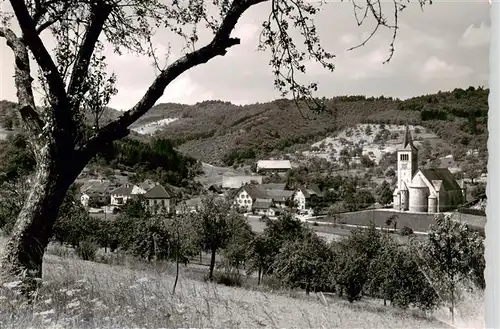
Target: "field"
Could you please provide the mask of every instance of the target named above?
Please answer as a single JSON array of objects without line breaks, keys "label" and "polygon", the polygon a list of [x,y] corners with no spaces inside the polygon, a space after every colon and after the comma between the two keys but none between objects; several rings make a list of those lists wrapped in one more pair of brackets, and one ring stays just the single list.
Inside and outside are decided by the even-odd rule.
[{"label": "field", "polygon": [[[387,227],[386,220],[392,215],[397,215],[397,228],[410,227],[415,232],[424,232],[428,231],[430,225],[434,224],[434,214],[401,212],[389,210],[378,210],[366,210],[355,212],[345,213],[339,214],[339,218],[336,222],[346,224],[362,226],[368,226],[372,223],[378,227]],[[462,214],[454,212],[453,215],[457,220],[463,221],[475,228],[484,229],[486,220],[485,217]],[[333,218],[326,218],[325,221],[333,221]]]},{"label": "field", "polygon": [[26,309],[12,304],[12,300],[4,297],[10,295],[7,288],[0,295],[0,327],[5,328],[169,328],[177,327],[222,328],[453,328],[482,328],[482,296],[467,296],[458,308],[458,318],[454,326],[448,325],[448,314],[440,311],[435,314],[436,319],[423,318],[421,312],[401,311],[383,305],[378,301],[365,299],[354,304],[328,296],[316,295],[306,296],[298,292],[259,290],[252,288],[233,288],[184,278],[186,272],[181,269],[181,275],[175,294],[172,294],[174,265],[131,267],[113,266],[54,256],[50,251],[45,257],[44,270],[44,285],[40,290],[35,304]]}]

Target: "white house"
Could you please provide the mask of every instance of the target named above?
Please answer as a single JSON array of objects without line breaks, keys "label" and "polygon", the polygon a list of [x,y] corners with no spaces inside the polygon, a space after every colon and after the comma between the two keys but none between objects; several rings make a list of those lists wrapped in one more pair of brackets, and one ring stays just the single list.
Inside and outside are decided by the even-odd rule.
[{"label": "white house", "polygon": [[132,198],[133,196],[138,195],[145,194],[146,190],[136,185],[129,184],[125,184],[115,189],[110,192],[111,201],[110,204],[114,206],[120,206],[126,204],[128,200]]},{"label": "white house", "polygon": [[309,203],[312,197],[322,197],[322,194],[318,186],[314,184],[309,185],[301,185],[294,191],[293,196],[293,200],[296,204],[298,210],[305,210],[310,207]]},{"label": "white house", "polygon": [[237,193],[234,201],[234,205],[238,207],[240,210],[249,212],[252,211],[254,202],[258,199],[267,199],[267,195],[265,190],[259,185],[249,184],[251,185],[243,185]]},{"label": "white house", "polygon": [[[286,184],[263,184],[259,185],[252,184],[248,185],[245,185],[237,191],[234,200],[234,204],[240,208],[241,210],[250,212],[255,210],[260,211],[267,210],[271,208],[285,208],[289,206],[288,202],[292,197],[295,191],[285,190]],[[255,208],[256,205],[258,209]]]},{"label": "white house", "polygon": [[150,189],[145,193],[141,193],[144,199],[146,207],[150,212],[154,213],[162,211],[169,213],[175,212],[175,200],[173,192],[169,191],[161,185],[157,184]]}]

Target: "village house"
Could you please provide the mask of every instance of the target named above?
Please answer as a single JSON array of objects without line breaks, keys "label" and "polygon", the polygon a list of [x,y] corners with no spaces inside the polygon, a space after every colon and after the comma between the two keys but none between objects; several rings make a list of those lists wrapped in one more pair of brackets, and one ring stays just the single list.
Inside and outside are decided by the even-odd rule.
[{"label": "village house", "polygon": [[256,199],[256,200],[253,205],[253,213],[262,216],[266,216],[270,217],[275,216],[277,211],[276,210],[273,206],[273,200],[271,199]]},{"label": "village house", "polygon": [[465,199],[464,195],[465,191],[458,183],[448,168],[418,169],[418,149],[414,146],[411,134],[407,125],[403,141],[402,148],[397,151],[397,187],[394,192],[393,197],[394,198],[393,205],[394,209],[402,211],[437,213],[452,209],[456,209],[459,205],[463,204]]},{"label": "village house", "polygon": [[316,184],[304,184],[306,185],[301,185],[297,187],[293,194],[293,200],[296,205],[298,210],[305,210],[310,208],[310,204],[312,199],[316,198],[320,198],[324,195]]},{"label": "village house", "polygon": [[146,208],[152,213],[162,212],[171,213],[175,212],[175,200],[174,193],[161,185],[157,184],[151,188],[145,193],[142,195]]},{"label": "village house", "polygon": [[259,214],[264,214],[271,216],[281,209],[287,208],[293,195],[294,191],[286,190],[286,184],[261,184],[259,185],[251,184],[249,185],[245,185],[236,192],[234,200],[234,205],[238,207],[241,211],[252,212]]},{"label": "village house", "polygon": [[124,206],[129,200],[142,198],[146,207],[151,211],[155,212],[160,209],[166,210],[167,212],[171,212],[175,210],[175,200],[173,191],[169,188],[167,189],[161,185],[150,180],[146,180],[145,182],[138,184],[124,184],[110,192],[111,206]]},{"label": "village house", "polygon": [[138,195],[144,194],[146,193],[146,189],[142,187],[132,184],[126,183],[110,192],[110,196],[111,200],[110,204],[113,206],[121,206],[126,204],[128,200]]},{"label": "village house", "polygon": [[116,187],[109,181],[93,181],[81,187],[80,192],[80,198],[81,204],[85,207],[96,207],[105,206],[110,203],[110,191]]},{"label": "village house", "polygon": [[257,162],[256,171],[259,173],[283,173],[288,171],[292,168],[291,164],[289,160],[260,160]]},{"label": "village house", "polygon": [[234,204],[239,210],[248,212],[252,211],[254,202],[258,199],[267,199],[267,192],[263,189],[261,185],[257,185],[249,184],[250,185],[245,185],[239,189],[235,196]]},{"label": "village house", "polygon": [[290,206],[290,202],[289,202],[292,197],[294,193],[294,191],[286,190],[266,190],[267,196],[272,200],[273,204],[276,208],[279,208],[284,209],[289,207]]}]

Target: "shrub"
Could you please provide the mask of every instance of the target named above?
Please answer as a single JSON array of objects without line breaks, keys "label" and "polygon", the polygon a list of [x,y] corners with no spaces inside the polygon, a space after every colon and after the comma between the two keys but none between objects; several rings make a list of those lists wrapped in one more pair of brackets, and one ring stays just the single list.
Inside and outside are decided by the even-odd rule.
[{"label": "shrub", "polygon": [[83,260],[89,261],[93,261],[96,259],[96,255],[99,248],[98,244],[96,242],[91,239],[86,239],[82,241],[81,241],[76,248],[76,252],[79,257]]},{"label": "shrub", "polygon": [[219,284],[222,284],[228,286],[232,286],[241,287],[243,284],[243,279],[241,274],[236,270],[226,270],[226,271],[214,273],[214,281]]},{"label": "shrub", "polygon": [[400,235],[404,236],[408,236],[413,234],[413,230],[409,227],[408,226],[404,226],[404,227],[400,229]]}]

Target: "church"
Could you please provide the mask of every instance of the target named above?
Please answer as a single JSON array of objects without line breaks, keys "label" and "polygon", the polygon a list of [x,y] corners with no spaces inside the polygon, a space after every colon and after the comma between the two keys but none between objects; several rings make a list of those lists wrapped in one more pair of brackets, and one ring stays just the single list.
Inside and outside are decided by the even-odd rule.
[{"label": "church", "polygon": [[402,146],[397,152],[397,186],[393,195],[393,206],[395,210],[417,213],[437,213],[455,209],[460,205],[464,203],[465,197],[465,190],[458,183],[448,168],[418,168],[418,150],[414,144],[408,125],[407,124],[403,140]]}]

